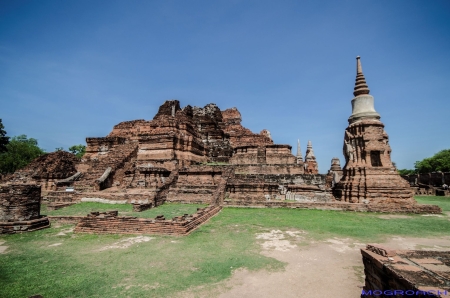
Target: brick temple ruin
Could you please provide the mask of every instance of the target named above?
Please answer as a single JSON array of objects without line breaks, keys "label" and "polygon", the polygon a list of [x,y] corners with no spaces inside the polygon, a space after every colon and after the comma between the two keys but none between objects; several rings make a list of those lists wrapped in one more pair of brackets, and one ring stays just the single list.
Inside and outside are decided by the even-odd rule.
[{"label": "brick temple ruin", "polygon": [[41,190],[41,186],[30,184],[9,184],[7,185],[0,185],[0,234],[13,234],[19,232],[33,231],[49,227],[50,225],[49,218],[40,216]]},{"label": "brick temple ruin", "polygon": [[214,104],[209,104],[202,108],[188,106],[181,108],[178,100],[170,100],[161,105],[156,115],[151,121],[141,120],[128,121],[117,124],[108,136],[86,139],[87,144],[86,153],[81,161],[75,164],[76,170],[71,176],[54,182],[51,191],[47,187],[44,196],[48,202],[61,204],[84,199],[97,198],[108,200],[124,200],[134,205],[137,211],[158,206],[165,202],[184,202],[226,205],[262,205],[269,201],[318,202],[332,202],[331,186],[325,174],[318,174],[318,166],[311,143],[309,140],[304,160],[298,143],[297,156],[292,155],[290,145],[274,144],[269,131],[263,130],[259,133],[254,133],[241,125],[242,117],[237,108],[221,110]]},{"label": "brick temple ruin", "polygon": [[450,196],[450,191],[448,188],[444,188],[443,185],[450,186],[450,172],[434,172],[428,173],[406,175],[402,175],[402,178],[409,182],[410,185],[413,190],[415,195]]},{"label": "brick temple ruin", "polygon": [[254,206],[392,212],[435,213],[443,212],[436,206],[417,204],[413,198],[413,190],[405,179],[401,178],[391,161],[389,140],[379,116],[374,107],[374,99],[369,92],[358,56],[356,81],[352,103],[352,112],[344,137],[345,166],[341,169],[339,158],[333,158],[328,174],[320,174],[311,141],[308,141],[304,160],[298,140],[296,156],[292,154],[290,145],[274,143],[268,129],[255,133],[241,125],[242,117],[237,108],[223,110],[211,103],[202,108],[188,105],[181,108],[179,100],[170,100],[163,103],[152,120],[136,120],[122,122],[114,126],[110,134],[104,137],[88,137],[86,152],[81,161],[68,152],[55,152],[40,157],[25,168],[2,180],[12,185],[29,183],[42,185],[42,197],[51,208],[62,207],[85,200],[121,201],[132,204],[136,212],[161,205],[165,202],[204,203],[216,206]]},{"label": "brick temple ruin", "polygon": [[399,175],[390,158],[391,152],[388,136],[384,129],[384,125],[380,120],[380,116],[375,110],[373,96],[369,95],[369,89],[362,71],[361,60],[357,56],[357,74],[352,103],[352,113],[348,120],[349,124],[345,131],[344,144],[344,154],[346,161],[343,171],[343,176],[333,189],[336,199],[352,203],[391,204],[411,205],[415,204],[412,191],[408,183]]},{"label": "brick temple ruin", "polygon": [[447,297],[450,292],[450,251],[394,250],[390,249],[378,244],[368,244],[365,249],[361,249],[365,276],[365,284],[362,290],[361,298],[387,297],[402,297],[406,296],[425,297]]}]

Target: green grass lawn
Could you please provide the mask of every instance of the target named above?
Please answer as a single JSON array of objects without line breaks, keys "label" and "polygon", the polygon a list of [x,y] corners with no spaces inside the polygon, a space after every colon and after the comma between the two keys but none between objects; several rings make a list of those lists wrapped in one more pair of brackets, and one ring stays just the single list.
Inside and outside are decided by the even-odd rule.
[{"label": "green grass lawn", "polygon": [[422,204],[426,204],[437,205],[441,207],[443,211],[450,211],[450,197],[436,196],[416,196],[415,198],[418,203]]},{"label": "green grass lawn", "polygon": [[[261,249],[254,235],[274,229],[307,231],[307,239],[325,239],[331,237],[349,237],[365,242],[378,242],[391,235],[423,237],[449,236],[450,222],[448,216],[439,217],[431,216],[409,215],[405,218],[381,219],[380,214],[336,211],[285,209],[224,208],[219,214],[188,236],[182,237],[148,235],[153,239],[125,248],[99,249],[135,235],[97,235],[75,234],[69,231],[74,225],[59,226],[55,223],[51,228],[30,233],[0,236],[0,245],[9,246],[4,254],[0,254],[0,297],[26,297],[38,293],[46,297],[171,297],[183,291],[198,287],[214,288],[215,284],[230,277],[233,270],[244,267],[250,269],[282,270],[284,264],[274,259],[266,257],[259,253]],[[52,212],[84,215],[91,211],[114,210],[131,215],[131,207],[126,205],[93,205],[99,203],[84,203]],[[198,205],[167,204],[144,212],[155,212],[147,217],[163,214],[168,218],[172,211],[176,214],[192,213],[183,208],[191,208],[195,211]],[[437,204],[447,211],[450,206],[447,200],[439,197],[417,198],[420,203]],[[50,245],[61,243],[58,247]]]}]

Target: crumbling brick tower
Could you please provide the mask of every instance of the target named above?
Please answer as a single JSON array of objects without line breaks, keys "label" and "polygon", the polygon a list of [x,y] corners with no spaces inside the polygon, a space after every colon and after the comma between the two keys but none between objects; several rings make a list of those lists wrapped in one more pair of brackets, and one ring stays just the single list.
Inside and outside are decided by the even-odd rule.
[{"label": "crumbling brick tower", "polygon": [[318,166],[315,155],[313,150],[311,141],[308,141],[307,148],[304,165],[305,171],[305,173],[310,174],[318,174]]},{"label": "crumbling brick tower", "polygon": [[352,101],[352,114],[348,120],[350,125],[346,128],[344,140],[344,154],[346,161],[343,171],[343,177],[336,185],[333,191],[336,199],[348,202],[356,203],[387,204],[391,203],[404,204],[414,204],[415,201],[412,196],[412,191],[409,185],[397,172],[391,161],[391,149],[389,143],[388,136],[384,130],[384,125],[380,120],[380,115],[374,110],[374,98],[369,94],[369,90],[364,77],[359,56],[357,56],[357,73],[355,87],[353,93],[355,97]]}]

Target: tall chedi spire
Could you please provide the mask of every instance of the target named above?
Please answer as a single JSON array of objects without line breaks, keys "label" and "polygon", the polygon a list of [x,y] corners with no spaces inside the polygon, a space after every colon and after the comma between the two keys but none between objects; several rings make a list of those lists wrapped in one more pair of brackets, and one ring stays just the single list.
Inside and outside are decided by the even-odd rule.
[{"label": "tall chedi spire", "polygon": [[353,93],[355,97],[365,94],[369,94],[370,92],[363,73],[360,59],[360,55],[356,57],[357,61],[357,73],[355,85]]},{"label": "tall chedi spire", "polygon": [[380,115],[374,110],[374,98],[369,93],[369,89],[362,71],[360,57],[358,55],[356,81],[353,94],[355,96],[352,100],[352,113],[348,120],[349,124],[345,131],[343,151],[346,163],[343,169],[343,177],[335,186],[333,192],[336,199],[352,203],[379,204],[414,204],[415,202],[412,196],[412,192],[407,181],[400,177],[391,160],[391,149],[388,136],[384,129],[384,125],[380,120]]},{"label": "tall chedi spire", "polygon": [[380,119],[380,115],[375,111],[374,104],[374,100],[373,96],[369,95],[370,91],[366,82],[362,69],[361,61],[359,56],[357,56],[357,69],[355,85],[353,94],[355,96],[352,101],[352,114],[348,120],[350,124],[361,119],[368,118],[376,119]]},{"label": "tall chedi spire", "polygon": [[317,174],[318,172],[318,165],[314,153],[311,141],[309,140],[307,144],[307,150],[305,156],[305,164],[304,162],[305,173],[312,174]]},{"label": "tall chedi spire", "polygon": [[298,165],[303,165],[303,160],[300,146],[300,142],[298,138],[297,147],[296,161]]}]

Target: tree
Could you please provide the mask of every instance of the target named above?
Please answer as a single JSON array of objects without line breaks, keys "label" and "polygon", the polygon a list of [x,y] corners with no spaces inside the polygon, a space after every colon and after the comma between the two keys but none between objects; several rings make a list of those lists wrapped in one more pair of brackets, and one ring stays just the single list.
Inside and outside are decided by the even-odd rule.
[{"label": "tree", "polygon": [[74,145],[70,147],[69,146],[69,151],[74,154],[79,158],[82,158],[86,151],[86,146],[85,146],[81,144],[77,145]]},{"label": "tree", "polygon": [[12,173],[19,169],[24,167],[34,159],[39,156],[45,153],[43,149],[39,148],[37,140],[33,138],[28,139],[26,135],[21,135],[12,138],[6,146],[7,151],[0,154],[0,173],[3,174]]},{"label": "tree", "polygon": [[5,152],[7,151],[7,147],[6,147],[9,142],[9,137],[6,137],[6,132],[2,123],[2,119],[0,119],[0,153]]},{"label": "tree", "polygon": [[399,172],[398,173],[401,175],[411,175],[416,174],[416,171],[415,170],[407,169],[401,169],[397,171]]},{"label": "tree", "polygon": [[421,161],[417,161],[415,164],[416,171],[419,173],[427,173],[439,171],[444,172],[450,172],[450,149],[446,149],[439,152],[433,156],[428,158],[426,158]]}]

